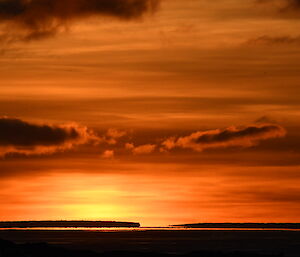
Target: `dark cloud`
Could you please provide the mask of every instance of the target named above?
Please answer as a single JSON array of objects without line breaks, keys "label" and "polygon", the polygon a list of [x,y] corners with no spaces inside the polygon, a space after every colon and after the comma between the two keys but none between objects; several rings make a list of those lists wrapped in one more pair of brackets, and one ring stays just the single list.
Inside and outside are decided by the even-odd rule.
[{"label": "dark cloud", "polygon": [[0,0],[0,25],[2,25],[3,34],[2,39],[6,38],[8,40],[31,40],[38,39],[54,35],[58,32],[65,29],[70,23],[76,20],[90,17],[105,16],[118,18],[124,20],[128,20],[138,18],[142,16],[146,13],[155,11],[159,4],[160,0],[85,0]]},{"label": "dark cloud", "polygon": [[19,154],[32,155],[47,154],[70,149],[77,145],[84,144],[90,141],[98,140],[96,135],[85,127],[81,127],[76,124],[58,125],[43,125],[31,123],[19,119],[5,118],[0,118],[0,156],[4,156],[8,154],[16,153]]},{"label": "dark cloud", "polygon": [[268,6],[272,6],[271,7],[276,9],[277,10],[277,14],[282,16],[285,17],[291,17],[291,18],[295,17],[299,17],[300,13],[300,0],[256,0],[257,3]]},{"label": "dark cloud", "polygon": [[284,3],[285,3],[284,6],[286,10],[292,9],[290,10],[296,9],[300,9],[300,0],[285,0]]},{"label": "dark cloud", "polygon": [[211,144],[218,143],[229,142],[233,140],[253,138],[255,137],[259,137],[259,139],[266,136],[267,138],[273,134],[275,131],[276,135],[279,131],[281,132],[279,127],[276,125],[267,125],[259,127],[255,126],[250,126],[245,128],[239,129],[233,128],[229,128],[222,131],[216,131],[212,133],[207,133],[209,132],[199,135],[199,136],[195,141],[195,143],[200,144]]},{"label": "dark cloud", "polygon": [[187,148],[192,149],[196,151],[202,151],[206,149],[213,148],[241,147],[250,147],[256,145],[261,141],[273,138],[279,138],[284,137],[286,133],[285,129],[278,125],[270,124],[258,124],[245,127],[230,127],[222,130],[220,129],[204,131],[199,131],[192,134],[188,136],[177,138],[170,138],[162,143],[163,147],[168,150],[178,147],[179,148]]}]

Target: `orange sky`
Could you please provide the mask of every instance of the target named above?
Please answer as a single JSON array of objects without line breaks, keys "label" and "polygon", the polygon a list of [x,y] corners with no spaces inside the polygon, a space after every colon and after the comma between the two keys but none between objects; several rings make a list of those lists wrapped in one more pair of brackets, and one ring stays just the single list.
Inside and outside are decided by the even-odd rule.
[{"label": "orange sky", "polygon": [[133,7],[125,0],[123,9],[117,8],[117,0],[105,7],[102,0],[97,0],[99,5],[78,6],[74,3],[53,1],[52,13],[44,6],[35,0],[21,11],[10,5],[11,0],[4,0],[0,8],[0,220],[87,219],[138,221],[145,225],[162,225],[197,222],[300,222],[300,147],[299,121],[300,69],[300,6],[299,1],[277,0],[260,1],[221,0],[217,1],[197,0],[138,0]]}]

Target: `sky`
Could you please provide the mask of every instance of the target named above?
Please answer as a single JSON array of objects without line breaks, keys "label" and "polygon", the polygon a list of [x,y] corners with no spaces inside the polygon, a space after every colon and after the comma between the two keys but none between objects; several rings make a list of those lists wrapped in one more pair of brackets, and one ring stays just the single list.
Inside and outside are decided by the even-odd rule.
[{"label": "sky", "polygon": [[200,222],[300,222],[300,76],[300,1],[296,0],[94,0],[0,0],[0,220],[104,220],[135,221],[147,226],[156,226]]}]

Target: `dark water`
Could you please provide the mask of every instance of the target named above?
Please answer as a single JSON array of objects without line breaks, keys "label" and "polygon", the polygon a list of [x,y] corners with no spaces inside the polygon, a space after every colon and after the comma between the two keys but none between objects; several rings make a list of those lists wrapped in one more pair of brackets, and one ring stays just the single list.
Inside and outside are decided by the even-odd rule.
[{"label": "dark water", "polygon": [[0,238],[17,243],[34,243],[45,242],[54,245],[58,245],[68,249],[86,249],[99,252],[118,251],[153,252],[173,253],[178,254],[199,251],[215,251],[230,252],[234,251],[253,252],[267,254],[282,254],[287,257],[300,257],[300,230],[269,230],[263,229],[259,230],[253,229],[249,230],[237,229],[208,229],[189,229],[167,228],[158,228],[100,229],[59,229],[46,230],[41,228],[32,230],[0,230]]}]

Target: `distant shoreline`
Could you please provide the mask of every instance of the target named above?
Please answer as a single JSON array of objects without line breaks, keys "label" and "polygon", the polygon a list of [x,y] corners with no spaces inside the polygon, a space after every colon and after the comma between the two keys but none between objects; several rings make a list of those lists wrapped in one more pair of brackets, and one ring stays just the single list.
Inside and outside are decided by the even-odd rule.
[{"label": "distant shoreline", "polygon": [[133,222],[129,222],[107,221],[7,221],[3,222],[0,222],[0,228],[42,228],[40,227],[47,228],[78,228],[82,227],[91,228],[130,228],[134,227],[135,228],[140,227],[140,223]]},{"label": "distant shoreline", "polygon": [[300,223],[193,223],[195,224],[190,224],[172,225],[172,227],[196,228],[240,228],[251,229],[259,228],[280,229],[300,229]]}]

